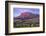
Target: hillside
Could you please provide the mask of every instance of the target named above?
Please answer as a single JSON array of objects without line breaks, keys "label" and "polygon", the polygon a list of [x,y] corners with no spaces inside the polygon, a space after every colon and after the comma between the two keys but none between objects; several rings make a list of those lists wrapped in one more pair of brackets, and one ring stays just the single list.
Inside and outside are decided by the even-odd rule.
[{"label": "hillside", "polygon": [[24,12],[26,13],[23,13],[17,17],[14,17],[14,27],[20,28],[18,27],[38,27],[39,25],[39,15],[31,13]]}]

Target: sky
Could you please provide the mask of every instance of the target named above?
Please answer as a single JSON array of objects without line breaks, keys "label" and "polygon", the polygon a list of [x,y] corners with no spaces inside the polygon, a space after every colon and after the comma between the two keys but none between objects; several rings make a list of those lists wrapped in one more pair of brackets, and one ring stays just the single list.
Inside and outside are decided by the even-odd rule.
[{"label": "sky", "polygon": [[13,8],[13,16],[16,17],[20,15],[22,14],[20,13],[29,12],[35,14],[39,14],[39,9],[37,8]]}]

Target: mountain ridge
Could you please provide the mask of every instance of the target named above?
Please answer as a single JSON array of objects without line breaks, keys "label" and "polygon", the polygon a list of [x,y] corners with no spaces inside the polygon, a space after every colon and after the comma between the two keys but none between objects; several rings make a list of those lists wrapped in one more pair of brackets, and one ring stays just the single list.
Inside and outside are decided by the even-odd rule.
[{"label": "mountain ridge", "polygon": [[16,19],[24,19],[22,20],[26,19],[30,19],[39,17],[39,15],[38,14],[34,14],[29,12],[23,12],[25,13],[20,13],[22,14],[16,17],[13,18]]}]

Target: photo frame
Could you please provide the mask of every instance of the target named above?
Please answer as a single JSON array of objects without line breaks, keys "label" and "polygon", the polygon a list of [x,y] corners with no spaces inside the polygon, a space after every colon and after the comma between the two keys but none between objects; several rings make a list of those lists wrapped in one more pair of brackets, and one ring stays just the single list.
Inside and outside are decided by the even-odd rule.
[{"label": "photo frame", "polygon": [[16,1],[5,1],[5,35],[12,35],[21,34],[25,34],[38,33],[44,33],[45,31],[45,3],[35,2],[28,2]]}]

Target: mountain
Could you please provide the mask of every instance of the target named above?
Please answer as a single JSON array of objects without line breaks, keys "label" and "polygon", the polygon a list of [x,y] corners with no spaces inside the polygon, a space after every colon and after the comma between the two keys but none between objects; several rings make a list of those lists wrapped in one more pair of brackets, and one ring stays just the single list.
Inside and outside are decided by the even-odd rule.
[{"label": "mountain", "polygon": [[24,19],[22,20],[28,19],[37,18],[38,17],[39,19],[39,15],[38,14],[34,14],[29,12],[23,12],[25,13],[20,13],[22,14],[17,17],[14,17],[14,19]]}]

